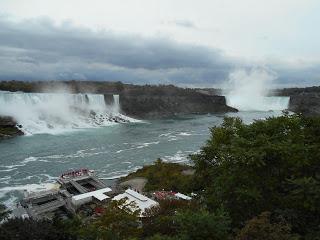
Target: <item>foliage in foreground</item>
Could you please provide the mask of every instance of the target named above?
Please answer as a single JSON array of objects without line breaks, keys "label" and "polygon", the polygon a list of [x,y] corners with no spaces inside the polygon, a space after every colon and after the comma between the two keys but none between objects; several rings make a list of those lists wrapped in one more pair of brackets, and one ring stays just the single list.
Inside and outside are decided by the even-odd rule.
[{"label": "foliage in foreground", "polygon": [[282,240],[296,240],[300,238],[291,234],[291,226],[283,219],[279,219],[271,220],[271,214],[268,212],[264,212],[258,216],[248,221],[244,228],[236,235],[236,240],[246,240],[250,239],[261,240],[275,240],[273,239]]},{"label": "foliage in foreground", "polygon": [[73,236],[75,236],[79,239],[93,239],[91,240],[100,239],[113,240],[132,239],[140,237],[142,230],[139,226],[139,222],[138,217],[141,213],[137,210],[131,210],[136,207],[130,203],[126,203],[126,199],[123,199],[119,201],[112,201],[104,210],[102,215],[97,218],[92,220],[88,219],[85,222],[79,215],[70,220],[61,221],[57,218],[54,224],[64,231],[68,233]]},{"label": "foliage in foreground", "polygon": [[263,212],[268,211],[284,218],[292,227],[292,231],[303,236],[309,235],[314,236],[315,232],[319,232],[320,218],[320,118],[308,118],[298,115],[287,115],[258,121],[246,126],[239,118],[226,118],[222,126],[212,128],[210,138],[199,154],[192,156],[195,165],[198,184],[204,188],[203,198],[207,207],[212,210],[223,207],[230,215],[233,227],[242,227],[247,221]]},{"label": "foliage in foreground", "polygon": [[38,220],[26,219],[10,219],[10,220],[0,225],[0,240],[38,240],[42,239],[51,240],[72,240],[77,238],[71,234],[70,234],[55,226],[52,222],[42,220],[36,221]]}]

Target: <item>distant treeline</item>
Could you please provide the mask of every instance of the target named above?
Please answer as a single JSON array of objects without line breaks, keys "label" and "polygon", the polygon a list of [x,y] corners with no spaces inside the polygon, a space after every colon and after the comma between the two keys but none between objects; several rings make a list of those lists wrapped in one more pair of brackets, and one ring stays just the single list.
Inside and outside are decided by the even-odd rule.
[{"label": "distant treeline", "polygon": [[285,96],[291,96],[303,94],[308,94],[312,93],[316,94],[320,94],[320,86],[312,86],[314,87],[297,88],[287,88],[276,90],[275,93],[276,95]]},{"label": "distant treeline", "polygon": [[9,81],[0,81],[0,90],[6,91],[39,92],[50,92],[60,90],[67,90],[73,93],[97,93],[101,94],[110,93],[131,93],[137,95],[141,94],[156,95],[186,95],[201,92],[210,95],[214,95],[219,93],[221,91],[214,89],[201,89],[182,88],[172,85],[141,85],[125,84],[121,82],[93,81],[77,81],[73,80],[69,81],[18,81],[13,80]]}]

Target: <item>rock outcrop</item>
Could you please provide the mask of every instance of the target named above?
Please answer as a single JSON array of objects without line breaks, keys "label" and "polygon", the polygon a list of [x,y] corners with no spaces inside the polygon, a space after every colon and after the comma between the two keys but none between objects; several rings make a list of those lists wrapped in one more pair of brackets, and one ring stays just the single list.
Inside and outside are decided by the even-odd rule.
[{"label": "rock outcrop", "polygon": [[17,127],[17,123],[16,122],[13,118],[0,116],[0,140],[3,139],[12,137],[16,136],[23,135],[23,132]]},{"label": "rock outcrop", "polygon": [[296,95],[290,96],[289,110],[297,113],[301,113],[307,116],[320,116],[320,95],[314,94],[298,94],[300,95]]},{"label": "rock outcrop", "polygon": [[276,94],[283,96],[290,96],[289,109],[289,110],[294,112],[297,113],[301,113],[307,116],[320,116],[320,87],[309,87],[305,88],[290,88],[281,90]]},{"label": "rock outcrop", "polygon": [[226,100],[224,96],[212,96],[200,93],[193,92],[195,93],[184,95],[156,95],[144,94],[140,95],[136,94],[120,94],[120,101],[121,109],[123,113],[129,116],[134,117],[145,119],[158,118],[168,117],[176,115],[187,114],[198,114],[217,113],[236,112],[237,110],[233,108],[226,105]]}]

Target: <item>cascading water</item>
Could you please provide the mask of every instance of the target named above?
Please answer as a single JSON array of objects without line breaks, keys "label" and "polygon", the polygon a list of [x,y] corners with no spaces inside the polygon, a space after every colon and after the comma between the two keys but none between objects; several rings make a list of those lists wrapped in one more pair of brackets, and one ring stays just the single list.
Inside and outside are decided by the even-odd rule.
[{"label": "cascading water", "polygon": [[120,106],[119,95],[113,95],[114,104],[113,105],[113,111],[117,113],[121,112],[120,111]]},{"label": "cascading water", "polygon": [[53,134],[79,128],[86,128],[111,125],[116,122],[127,122],[131,120],[119,113],[119,96],[115,95],[114,97],[115,101],[111,106],[105,105],[104,95],[94,94],[79,94],[57,93],[36,93],[8,92],[0,91],[0,115],[13,117],[18,123],[26,134],[49,133]]},{"label": "cascading water", "polygon": [[258,69],[254,69],[249,72],[242,70],[234,72],[230,74],[227,89],[225,95],[226,97],[227,105],[234,107],[241,111],[268,111],[272,110],[277,111],[288,109],[290,98],[288,97],[283,97],[269,96],[269,88],[272,82],[275,78],[275,76],[264,70]]}]

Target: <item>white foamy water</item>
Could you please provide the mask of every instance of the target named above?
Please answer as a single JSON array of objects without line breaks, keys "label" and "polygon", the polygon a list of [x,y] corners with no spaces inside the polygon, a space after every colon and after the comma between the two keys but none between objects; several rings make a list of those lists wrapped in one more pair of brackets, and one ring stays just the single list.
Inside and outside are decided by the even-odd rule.
[{"label": "white foamy water", "polygon": [[54,183],[42,183],[40,184],[30,184],[14,186],[0,188],[0,198],[4,196],[6,193],[14,191],[18,191],[22,192],[23,191],[32,192],[36,192],[43,191],[56,188],[58,184]]},{"label": "white foamy water", "polygon": [[254,69],[248,72],[244,70],[236,71],[230,74],[228,84],[225,96],[226,96],[227,105],[231,106],[241,111],[279,111],[283,110],[288,109],[290,97],[277,97],[273,96],[269,97],[268,95],[270,92],[270,87],[276,76],[262,69]]},{"label": "white foamy water", "polygon": [[58,93],[34,93],[8,92],[0,91],[0,115],[13,117],[21,126],[21,130],[26,134],[48,133],[53,134],[57,134],[76,129],[97,127],[100,126],[107,126],[115,123],[116,122],[127,122],[133,120],[120,114],[119,96],[114,94],[114,102],[111,106],[105,104],[104,96],[99,94],[80,94]]},{"label": "white foamy water", "polygon": [[261,96],[259,97],[255,97],[239,95],[233,94],[235,95],[230,95],[226,98],[227,100],[227,105],[235,108],[242,111],[279,111],[283,110],[288,109],[290,98],[288,97],[265,97]]}]

